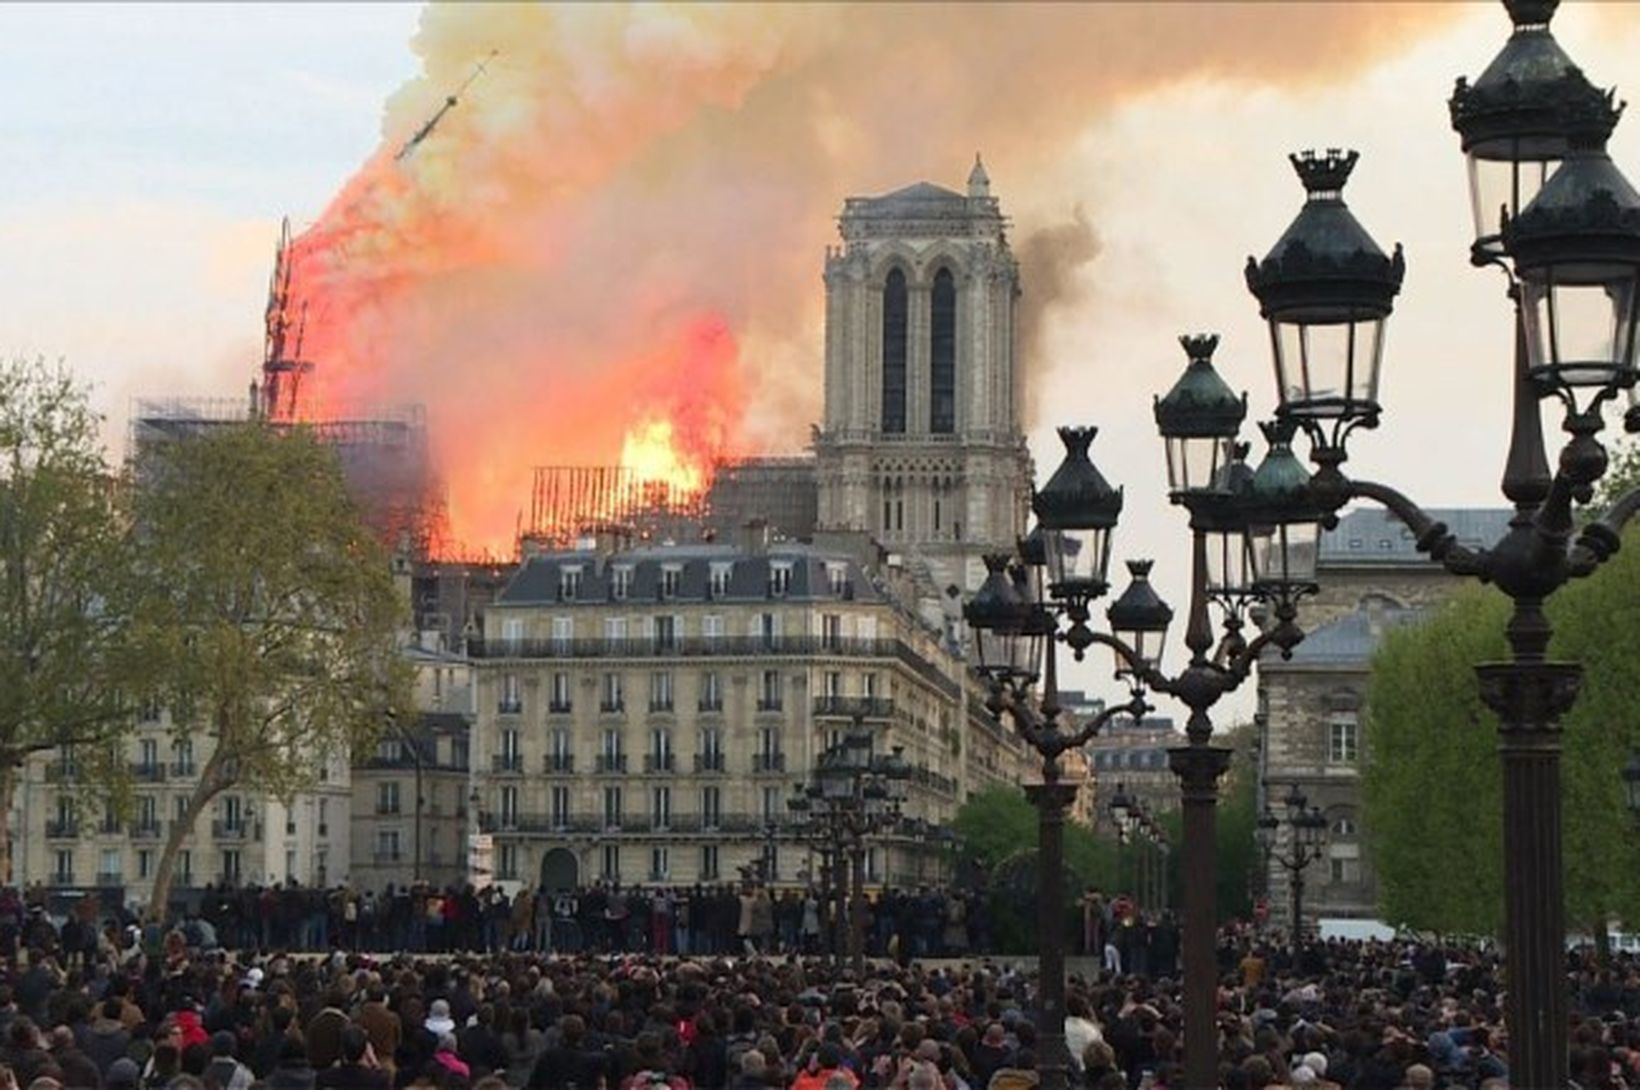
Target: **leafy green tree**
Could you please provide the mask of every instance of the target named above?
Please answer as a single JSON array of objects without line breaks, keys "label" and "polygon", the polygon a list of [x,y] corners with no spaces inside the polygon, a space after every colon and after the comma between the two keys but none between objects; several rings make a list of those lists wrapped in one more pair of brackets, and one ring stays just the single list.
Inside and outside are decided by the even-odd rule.
[{"label": "leafy green tree", "polygon": [[121,608],[127,554],[120,482],[104,461],[99,439],[100,417],[90,408],[87,390],[64,369],[37,361],[0,361],[0,877],[10,874],[8,829],[18,769],[32,753],[60,748],[72,752],[83,779],[109,790],[124,770],[117,744],[133,723],[119,670],[125,617]]},{"label": "leafy green tree", "polygon": [[143,649],[151,666],[153,694],[170,708],[178,738],[208,738],[210,751],[180,819],[171,824],[156,870],[150,914],[164,914],[181,842],[213,799],[235,785],[285,798],[313,783],[321,763],[373,743],[389,712],[409,718],[409,671],[398,652],[406,608],[393,584],[386,556],[367,530],[345,489],[336,453],[304,429],[280,429],[254,422],[155,445],[139,461],[135,510],[143,591],[137,616]]},{"label": "leafy green tree", "polygon": [[[1494,590],[1478,589],[1461,594],[1428,621],[1389,633],[1374,659],[1366,720],[1364,826],[1378,878],[1381,912],[1390,922],[1442,932],[1496,933],[1502,922],[1501,772],[1494,715],[1480,702],[1473,670],[1475,663],[1507,657],[1503,631],[1510,604]],[[1583,663],[1586,677],[1578,703],[1566,718],[1561,768],[1568,919],[1579,929],[1598,934],[1608,918],[1640,920],[1640,850],[1623,800],[1619,770],[1640,741],[1640,717],[1634,713],[1634,693],[1640,690],[1640,659],[1633,652],[1640,635],[1640,536],[1629,534],[1624,547],[1597,575],[1563,589],[1549,604],[1556,631],[1551,654]]]}]

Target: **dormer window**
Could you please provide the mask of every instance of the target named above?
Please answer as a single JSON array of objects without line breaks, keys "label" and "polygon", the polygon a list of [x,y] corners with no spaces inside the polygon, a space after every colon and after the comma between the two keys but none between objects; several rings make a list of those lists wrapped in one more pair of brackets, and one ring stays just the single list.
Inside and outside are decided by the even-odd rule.
[{"label": "dormer window", "polygon": [[662,566],[660,577],[660,597],[664,600],[677,597],[681,584],[681,566],[676,564],[667,564]]},{"label": "dormer window", "polygon": [[626,599],[630,593],[633,571],[631,565],[621,565],[613,568],[611,578],[611,592],[614,599],[618,601]]},{"label": "dormer window", "polygon": [[562,601],[575,601],[579,596],[582,573],[579,565],[560,568],[559,596]]},{"label": "dormer window", "polygon": [[792,572],[792,564],[788,563],[776,563],[771,566],[769,577],[769,592],[771,596],[778,597],[784,596],[789,592]]},{"label": "dormer window", "polygon": [[832,594],[837,597],[844,597],[848,588],[848,570],[845,564],[826,564],[826,573],[829,587]]},{"label": "dormer window", "polygon": [[710,568],[710,594],[713,599],[720,599],[726,597],[729,592],[733,568],[732,563],[713,563]]}]

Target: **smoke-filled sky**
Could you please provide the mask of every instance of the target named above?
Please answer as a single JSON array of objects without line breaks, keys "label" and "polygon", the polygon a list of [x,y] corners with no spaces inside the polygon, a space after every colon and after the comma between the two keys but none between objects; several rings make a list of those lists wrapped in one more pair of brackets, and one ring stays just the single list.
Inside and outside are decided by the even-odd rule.
[{"label": "smoke-filled sky", "polygon": [[[1363,151],[1346,197],[1381,243],[1404,242],[1410,267],[1387,349],[1384,428],[1357,441],[1356,471],[1396,479],[1429,503],[1490,504],[1502,456],[1509,318],[1496,277],[1468,269],[1465,174],[1444,106],[1455,74],[1478,74],[1508,33],[1498,4],[1230,4],[1122,5],[462,5],[3,6],[0,45],[12,101],[0,185],[0,350],[62,356],[97,385],[116,438],[131,395],[241,393],[260,359],[262,299],[279,215],[289,212],[301,232],[316,392],[353,401],[426,402],[458,536],[489,545],[511,534],[533,464],[617,462],[626,441],[665,419],[684,457],[801,448],[819,411],[822,257],[843,199],[926,179],[958,189],[980,149],[1024,265],[1034,450],[1044,471],[1056,460],[1052,423],[1098,422],[1095,460],[1130,493],[1118,552],[1159,557],[1159,583],[1182,599],[1183,519],[1167,508],[1148,403],[1182,367],[1177,332],[1220,330],[1222,369],[1262,407],[1272,403],[1266,345],[1239,270],[1274,241],[1301,201],[1285,153],[1337,144]],[[1557,36],[1598,82],[1619,84],[1640,44],[1640,6],[1569,3],[1555,20]],[[487,69],[426,140],[397,162],[402,144],[492,50]],[[1613,142],[1618,161],[1640,175],[1640,141],[1632,119]]]}]

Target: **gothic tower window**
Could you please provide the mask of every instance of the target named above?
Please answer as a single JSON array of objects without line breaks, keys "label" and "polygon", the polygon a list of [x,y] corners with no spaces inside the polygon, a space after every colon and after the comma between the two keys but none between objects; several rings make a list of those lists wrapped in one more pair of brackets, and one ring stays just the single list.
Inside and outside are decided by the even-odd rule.
[{"label": "gothic tower window", "polygon": [[882,378],[882,430],[886,433],[905,433],[906,427],[908,305],[906,278],[901,270],[895,269],[888,274],[883,293]]},{"label": "gothic tower window", "polygon": [[949,269],[943,268],[935,276],[931,295],[930,334],[930,432],[937,434],[953,433],[956,413],[955,367],[956,345],[956,290],[954,278]]}]

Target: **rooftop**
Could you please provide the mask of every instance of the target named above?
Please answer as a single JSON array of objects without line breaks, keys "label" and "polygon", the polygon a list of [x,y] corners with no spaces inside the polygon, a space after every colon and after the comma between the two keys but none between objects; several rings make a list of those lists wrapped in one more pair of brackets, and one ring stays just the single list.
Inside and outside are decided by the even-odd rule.
[{"label": "rooftop", "polygon": [[[1377,604],[1369,604],[1314,630],[1295,648],[1287,664],[1298,666],[1366,667],[1386,631],[1417,620],[1424,611]],[[1284,662],[1272,654],[1266,654],[1264,666],[1280,668]]]},{"label": "rooftop", "polygon": [[[1322,532],[1317,565],[1323,568],[1361,565],[1380,566],[1435,566],[1434,562],[1417,552],[1414,534],[1397,517],[1378,507],[1368,507],[1346,512],[1335,529]],[[1459,543],[1472,548],[1489,546],[1497,542],[1507,530],[1513,511],[1502,508],[1459,508],[1455,509],[1433,509],[1429,513],[1457,536]]]}]

